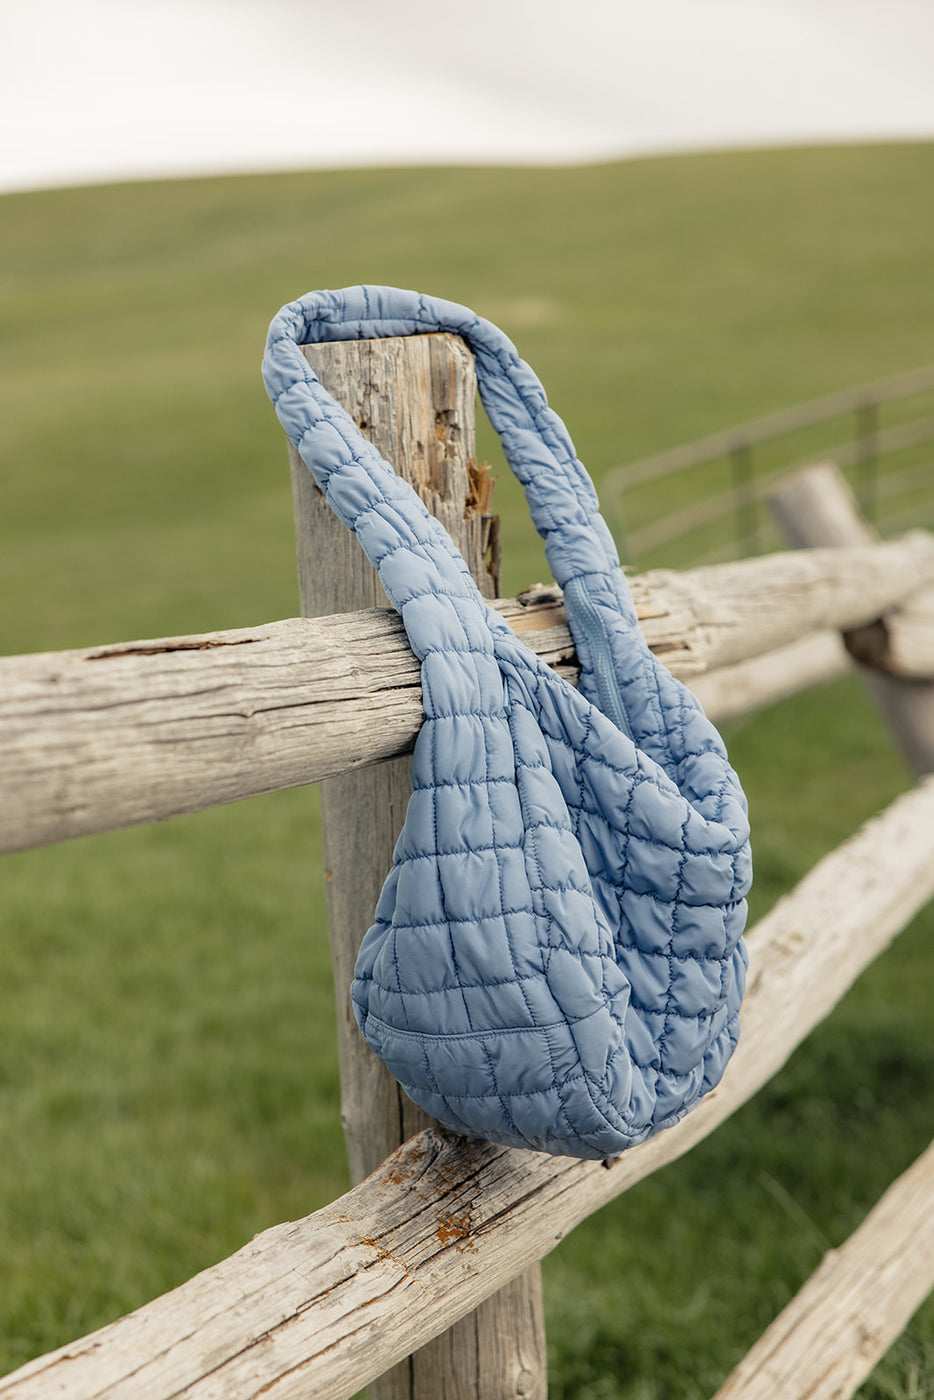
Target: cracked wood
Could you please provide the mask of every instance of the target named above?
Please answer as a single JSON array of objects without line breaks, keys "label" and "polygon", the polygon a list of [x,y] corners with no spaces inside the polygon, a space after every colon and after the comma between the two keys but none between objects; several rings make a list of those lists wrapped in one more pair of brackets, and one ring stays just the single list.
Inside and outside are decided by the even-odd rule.
[{"label": "cracked wood", "polygon": [[[310,783],[410,751],[421,720],[419,672],[396,613],[373,609],[334,617],[293,619],[224,632],[0,659],[0,851],[15,850],[180,814],[276,789]],[[934,576],[934,538],[918,531],[898,541],[850,548],[803,550],[678,574],[659,571],[631,579],[645,637],[673,673],[687,679],[772,650],[817,630],[849,628],[878,616]],[[556,588],[496,604],[527,644],[571,680],[575,675],[573,646]]]},{"label": "cracked wood", "polygon": [[930,779],[869,821],[853,838],[823,860],[751,931],[749,981],[740,1043],[720,1085],[683,1121],[606,1166],[472,1142],[438,1130],[425,1130],[398,1149],[374,1174],[330,1206],[300,1221],[274,1226],[227,1259],[127,1317],[26,1365],[0,1382],[0,1400],[47,1400],[58,1394],[73,1400],[242,1400],[303,1400],[309,1393],[345,1400],[388,1366],[468,1312],[527,1265],[547,1254],[580,1220],[701,1141],[760,1088],[934,891],[934,779]]},{"label": "cracked wood", "polygon": [[[492,490],[488,471],[476,465],[474,440],[476,385],[473,357],[462,340],[449,334],[305,346],[304,353],[321,382],[349,413],[362,432],[446,528],[482,593],[492,598],[498,590],[495,563],[496,522],[488,513]],[[341,1115],[352,1183],[362,1180],[410,1135],[435,1124],[407,1096],[359,1034],[351,1011],[350,986],[362,934],[371,922],[411,794],[410,762],[402,758],[344,773],[322,784],[321,805],[329,934],[334,972],[341,1085]],[[370,1385],[369,1400],[485,1400],[489,1396],[546,1400],[547,1368],[540,1269],[536,1263],[497,1294]],[[387,603],[379,578],[358,544],[332,512],[302,460],[290,450],[302,613],[317,616]],[[462,1238],[465,1216],[451,1213],[442,1224],[446,1239]]]}]

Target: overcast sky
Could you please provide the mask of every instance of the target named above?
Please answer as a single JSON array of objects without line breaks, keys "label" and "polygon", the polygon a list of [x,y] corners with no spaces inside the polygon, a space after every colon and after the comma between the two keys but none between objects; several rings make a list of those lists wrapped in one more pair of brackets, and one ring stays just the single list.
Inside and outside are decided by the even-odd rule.
[{"label": "overcast sky", "polygon": [[429,0],[0,0],[0,191],[124,178],[329,166],[437,161],[560,162],[726,146],[934,137],[934,0],[475,0],[455,6]]}]

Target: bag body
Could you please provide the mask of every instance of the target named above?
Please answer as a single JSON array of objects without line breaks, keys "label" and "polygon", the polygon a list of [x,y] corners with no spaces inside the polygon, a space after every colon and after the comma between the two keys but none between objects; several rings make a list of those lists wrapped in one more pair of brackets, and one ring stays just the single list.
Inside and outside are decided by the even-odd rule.
[{"label": "bag body", "polygon": [[[590,481],[540,384],[504,335],[465,308],[398,289],[362,287],[312,293],[283,308],[270,325],[264,379],[283,426],[336,513],[358,535],[421,663],[424,718],[413,755],[413,792],[373,924],[362,941],[351,995],[360,1030],[413,1100],[454,1131],[514,1146],[585,1158],[612,1156],[675,1122],[718,1082],[737,1041],[746,965],[743,931],[751,867],[745,798],[719,736],[692,695],[653,657],[637,625],[634,605]],[[527,649],[483,599],[447,533],[320,385],[298,347],[303,343],[439,332],[459,333],[474,351],[481,399],[521,482],[564,602],[582,669],[579,690],[568,685]]]}]

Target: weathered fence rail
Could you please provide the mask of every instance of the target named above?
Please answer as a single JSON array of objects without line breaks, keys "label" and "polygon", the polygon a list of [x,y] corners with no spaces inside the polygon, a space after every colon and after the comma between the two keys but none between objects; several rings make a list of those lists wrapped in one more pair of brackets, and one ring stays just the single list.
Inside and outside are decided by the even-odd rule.
[{"label": "weathered fence rail", "polygon": [[[421,721],[420,677],[398,615],[386,608],[358,613],[272,622],[258,627],[0,659],[0,851],[15,850],[196,810],[279,788],[313,782],[410,750]],[[872,621],[927,581],[934,582],[934,537],[918,532],[891,543],[789,553],[677,574],[662,570],[631,579],[644,635],[672,672],[686,680],[765,654],[826,627],[845,631]],[[532,649],[574,678],[574,650],[556,588],[496,605]]]},{"label": "weathered fence rail", "polygon": [[817,1271],[765,1333],[719,1391],[714,1400],[774,1400],[779,1396],[805,1394],[809,1400],[829,1400],[852,1393],[866,1378],[892,1338],[902,1330],[934,1284],[934,1142],[892,1186],[842,1248],[828,1252]]},{"label": "weathered fence rail", "polygon": [[[274,1226],[229,1258],[131,1314],[0,1379],[1,1400],[182,1400],[302,1400],[311,1395],[343,1400],[371,1381],[380,1400],[498,1400],[546,1395],[538,1261],[579,1221],[707,1136],[765,1083],[934,891],[934,775],[925,779],[820,863],[749,934],[750,966],[740,1045],[720,1086],[677,1126],[606,1164],[559,1159],[467,1141],[414,1117],[341,1015],[343,1106],[354,1188],[341,1199],[301,1221]],[[322,549],[307,533],[321,506],[304,472],[295,475],[303,609],[352,609],[247,629],[0,660],[0,849],[12,850],[188,811],[299,783],[338,778],[323,806],[336,831],[359,825],[361,792],[380,829],[372,870],[362,870],[356,846],[329,883],[335,975],[342,1012],[349,968],[404,799],[404,769],[390,761],[410,749],[421,719],[419,672],[395,613],[361,604],[380,600],[365,581],[356,582],[343,535],[326,545],[335,589],[320,588]],[[686,573],[656,572],[631,579],[644,635],[673,672],[696,686],[713,712],[736,713],[836,672],[843,649],[833,638],[862,629],[883,640],[869,659],[911,687],[915,703],[898,722],[911,739],[922,733],[920,771],[934,768],[925,745],[934,699],[934,630],[903,601],[934,582],[934,539],[917,532],[897,541],[807,550]],[[850,1242],[830,1257],[727,1382],[718,1400],[829,1400],[850,1394],[934,1283],[929,1153],[895,1185]],[[463,348],[446,351],[409,341],[383,347],[315,347],[315,356],[333,357],[357,418],[413,462],[417,483],[454,530],[466,521],[466,552],[487,592],[492,586],[484,560],[495,533],[470,450],[472,395],[459,379]],[[557,589],[541,588],[496,605],[530,646],[573,681],[576,661]],[[456,460],[470,500],[448,499]],[[415,363],[416,404],[404,407]]]},{"label": "weathered fence rail", "polygon": [[[435,1129],[414,1137],[359,1186],[307,1219],[267,1230],[238,1253],[128,1317],[23,1367],[0,1384],[2,1400],[45,1400],[57,1394],[77,1400],[263,1397],[292,1400],[314,1395],[343,1400],[414,1348],[461,1317],[532,1261],[544,1257],[581,1220],[706,1137],[760,1088],[934,891],[934,782],[933,778],[909,792],[823,861],[751,931],[749,977],[740,1044],[721,1084],[682,1123],[606,1165],[478,1144]],[[922,1297],[934,1281],[934,1254],[920,1261]],[[878,1355],[897,1331],[875,1335]]]},{"label": "weathered fence rail", "polygon": [[[843,639],[850,654],[861,663],[862,680],[915,775],[934,769],[934,705],[925,678],[934,675],[934,589],[923,585],[871,625],[844,630]],[[772,495],[771,504],[788,542],[799,549],[831,545],[843,547],[871,543],[877,536],[859,515],[855,499],[835,465],[822,462],[790,477]]]}]

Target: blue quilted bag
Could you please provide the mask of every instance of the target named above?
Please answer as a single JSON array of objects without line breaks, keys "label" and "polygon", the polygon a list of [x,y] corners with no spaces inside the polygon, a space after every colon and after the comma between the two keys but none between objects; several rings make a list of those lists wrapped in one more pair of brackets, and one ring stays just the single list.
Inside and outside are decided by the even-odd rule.
[{"label": "blue quilted bag", "polygon": [[[411,800],[372,925],[360,948],[351,995],[360,1029],[411,1098],[453,1131],[510,1145],[585,1158],[610,1157],[677,1121],[719,1080],[736,1043],[747,959],[742,936],[751,869],[745,799],[719,736],[688,691],[652,656],[637,626],[635,609],[592,485],[538,380],[500,330],[458,305],[391,288],[360,287],[312,293],[284,307],[271,323],[263,375],[280,420],[337,515],[357,535],[401,619],[421,667],[424,718],[413,756]],[[582,669],[578,691],[549,671],[484,601],[448,535],[321,386],[298,348],[302,343],[432,333],[458,333],[474,351],[481,398],[526,496],[564,602]]]}]

